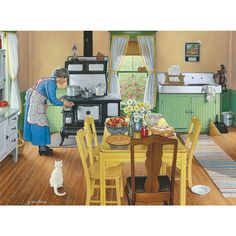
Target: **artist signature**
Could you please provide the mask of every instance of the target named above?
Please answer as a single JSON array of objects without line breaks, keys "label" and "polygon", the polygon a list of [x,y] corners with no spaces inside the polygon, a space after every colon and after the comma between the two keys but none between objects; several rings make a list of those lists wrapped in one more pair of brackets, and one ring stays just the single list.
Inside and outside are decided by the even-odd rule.
[{"label": "artist signature", "polygon": [[43,205],[47,203],[46,201],[39,200],[35,201],[37,200],[30,200],[32,201],[27,201],[27,205]]}]

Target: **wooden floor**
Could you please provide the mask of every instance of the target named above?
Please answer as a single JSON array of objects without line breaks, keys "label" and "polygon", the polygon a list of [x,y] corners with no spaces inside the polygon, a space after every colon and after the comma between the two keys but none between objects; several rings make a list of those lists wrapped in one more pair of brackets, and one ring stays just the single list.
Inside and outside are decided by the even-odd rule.
[{"label": "wooden floor", "polygon": [[[37,147],[32,146],[28,142],[25,146],[23,154],[19,157],[19,161],[15,164],[10,156],[0,163],[0,205],[83,205],[85,201],[85,194],[86,188],[82,165],[78,152],[76,148],[55,148],[54,151],[55,155],[52,157],[39,156]],[[212,191],[205,196],[199,196],[194,194],[187,188],[187,205],[236,205],[236,198],[224,198],[217,188],[200,165],[194,159],[193,166],[193,184],[201,184],[208,185]],[[54,160],[63,160],[64,184],[64,188],[60,189],[60,192],[65,191],[67,192],[66,196],[60,197],[56,196],[53,192],[53,190],[49,185],[49,179],[54,166]],[[213,138],[216,143],[220,146],[236,161],[236,129],[232,128],[229,133]],[[177,182],[175,190],[175,204],[179,204],[179,185]],[[129,175],[130,171],[129,164],[125,164],[124,169],[124,176]],[[141,175],[144,170],[141,164],[137,169]],[[114,193],[108,193],[108,198],[114,198]],[[127,204],[125,199],[123,199],[123,205]]]}]

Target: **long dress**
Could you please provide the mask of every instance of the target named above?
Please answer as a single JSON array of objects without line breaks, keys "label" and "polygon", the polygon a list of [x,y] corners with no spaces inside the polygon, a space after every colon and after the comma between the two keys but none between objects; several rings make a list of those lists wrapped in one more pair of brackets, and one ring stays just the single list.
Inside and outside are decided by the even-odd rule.
[{"label": "long dress", "polygon": [[49,126],[48,125],[48,120],[46,112],[45,105],[48,98],[51,103],[56,106],[63,106],[63,102],[62,102],[56,98],[56,87],[57,89],[56,80],[54,77],[47,77],[40,80],[36,83],[34,87],[28,90],[26,96],[26,106],[24,124],[24,140],[29,141],[34,145],[39,146],[44,146],[51,143]]}]

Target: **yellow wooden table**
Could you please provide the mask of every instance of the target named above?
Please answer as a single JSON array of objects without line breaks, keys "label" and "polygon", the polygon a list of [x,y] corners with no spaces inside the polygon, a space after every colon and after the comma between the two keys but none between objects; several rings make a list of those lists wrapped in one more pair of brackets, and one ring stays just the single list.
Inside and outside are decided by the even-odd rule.
[{"label": "yellow wooden table", "polygon": [[[119,163],[130,162],[130,149],[128,145],[126,149],[115,149],[110,146],[106,141],[106,139],[110,134],[105,127],[101,146],[100,155],[100,189],[101,205],[106,205],[105,177],[105,171],[106,165],[109,165],[109,163]],[[184,145],[179,141],[178,144],[177,163],[177,167],[180,171],[180,205],[186,205],[186,167],[187,151]],[[172,165],[173,151],[173,146],[166,145],[163,151],[163,156],[162,161],[168,165]],[[146,147],[142,145],[138,145],[135,149],[135,158],[137,162],[144,162],[146,158]],[[158,123],[158,125],[167,124],[163,117]]]}]

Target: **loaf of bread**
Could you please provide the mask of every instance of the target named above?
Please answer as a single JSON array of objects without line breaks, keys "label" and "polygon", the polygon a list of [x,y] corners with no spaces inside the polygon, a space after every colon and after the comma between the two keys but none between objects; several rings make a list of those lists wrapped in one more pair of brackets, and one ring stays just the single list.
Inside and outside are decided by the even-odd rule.
[{"label": "loaf of bread", "polygon": [[174,128],[166,125],[161,125],[163,126],[153,126],[151,129],[152,134],[155,135],[159,135],[167,137],[172,136],[176,133],[174,133]]}]

